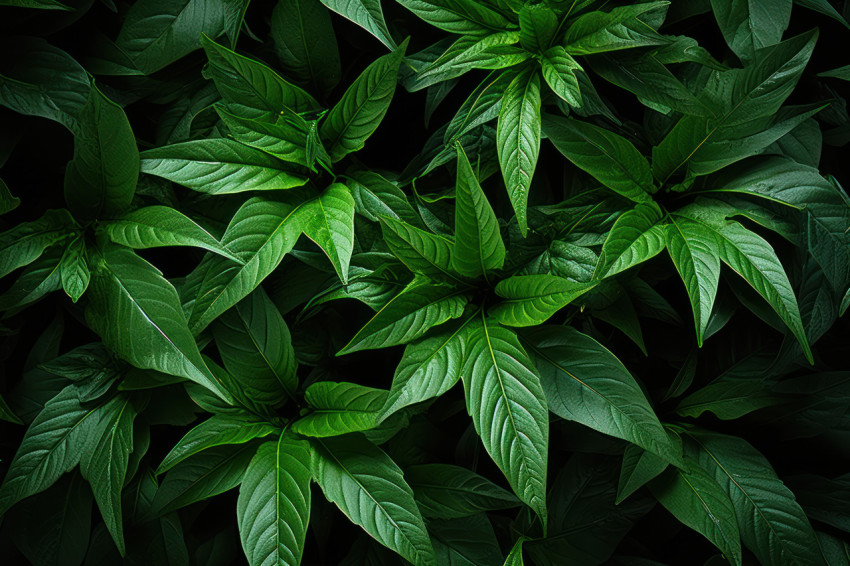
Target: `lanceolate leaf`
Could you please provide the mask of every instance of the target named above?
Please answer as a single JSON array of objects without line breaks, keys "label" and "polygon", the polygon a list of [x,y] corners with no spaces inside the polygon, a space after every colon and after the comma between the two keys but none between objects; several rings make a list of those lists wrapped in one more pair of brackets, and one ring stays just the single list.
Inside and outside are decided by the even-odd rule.
[{"label": "lanceolate leaf", "polygon": [[197,345],[188,327],[175,289],[156,268],[126,248],[106,247],[97,254],[89,294],[90,300],[85,319],[112,351],[135,366],[187,378],[202,385],[226,400],[230,397],[206,366],[200,355]]},{"label": "lanceolate leaf", "polygon": [[269,407],[275,407],[285,401],[288,397],[293,398],[298,384],[296,373],[297,367],[289,330],[277,308],[260,286],[218,319],[213,328],[213,336],[225,367],[242,387],[243,393],[252,404]]},{"label": "lanceolate leaf", "polygon": [[195,292],[189,318],[190,328],[197,334],[216,318],[252,292],[268,274],[274,270],[293,247],[301,232],[296,214],[298,206],[257,197],[246,201],[234,215],[222,239],[222,244],[243,263],[239,264],[222,257],[207,256],[187,279],[187,284]]},{"label": "lanceolate leaf", "polygon": [[305,436],[318,437],[334,436],[371,429],[376,425],[379,411],[384,405],[387,398],[387,391],[345,382],[332,382],[324,381],[315,383],[305,390],[305,400],[313,408],[312,412],[292,423],[291,431]]},{"label": "lanceolate leaf", "polygon": [[436,563],[432,546],[422,518],[414,500],[412,491],[404,479],[402,472],[386,454],[361,436],[356,434],[343,437],[311,440],[314,453],[312,464],[313,475],[327,498],[336,505],[353,522],[359,525],[376,540],[415,564],[432,566]]},{"label": "lanceolate leaf", "polygon": [[130,455],[133,450],[133,422],[136,416],[136,409],[130,397],[125,394],[114,398],[98,410],[99,423],[94,431],[94,445],[82,458],[80,467],[83,477],[88,480],[104,521],[121,554],[125,552],[121,495],[125,483]]},{"label": "lanceolate leaf", "polygon": [[369,32],[385,45],[390,50],[396,49],[396,45],[387,28],[379,0],[322,0],[323,5],[358,25]]},{"label": "lanceolate leaf", "polygon": [[530,70],[518,74],[508,86],[503,96],[496,133],[499,160],[506,187],[518,221],[521,232],[525,235],[527,228],[526,210],[529,190],[539,154],[541,127],[540,108],[541,104],[539,75]]},{"label": "lanceolate leaf", "polygon": [[591,175],[608,188],[636,202],[651,202],[650,194],[655,191],[650,167],[648,162],[629,141],[603,128],[571,118],[562,118],[546,115],[544,122],[543,131],[561,153],[576,165]]},{"label": "lanceolate leaf", "polygon": [[78,218],[107,218],[121,213],[132,201],[139,173],[139,154],[131,126],[122,108],[110,100],[93,83],[87,104],[77,114],[80,126],[75,135],[74,158],[68,165],[65,178],[65,198],[70,208]]},{"label": "lanceolate leaf", "polygon": [[523,338],[540,374],[550,409],[563,418],[576,421],[599,431],[631,442],[675,464],[680,462],[681,450],[671,442],[637,382],[617,358],[594,339],[570,327],[544,326],[522,334]]},{"label": "lanceolate leaf", "polygon": [[502,267],[505,256],[505,247],[500,234],[499,227],[495,214],[478,182],[464,151],[458,145],[458,160],[455,211],[455,243],[452,264],[454,271],[468,277],[487,277],[488,272]]},{"label": "lanceolate leaf", "polygon": [[417,502],[424,515],[429,518],[450,519],[468,517],[484,511],[491,511],[515,507],[521,504],[514,495],[483,477],[459,466],[440,464],[424,464],[411,467],[405,470],[405,477],[412,488]]},{"label": "lanceolate leaf", "polygon": [[453,242],[441,236],[426,231],[401,221],[382,215],[381,220],[384,240],[391,252],[403,262],[411,271],[437,279],[441,278],[458,280],[452,271],[451,261],[453,252]]},{"label": "lanceolate leaf", "polygon": [[554,93],[573,107],[582,107],[582,100],[576,71],[581,70],[581,66],[560,46],[555,46],[545,51],[542,63],[542,76]]},{"label": "lanceolate leaf", "polygon": [[685,460],[686,468],[670,468],[650,485],[653,495],[680,521],[703,535],[722,552],[733,565],[741,565],[741,544],[735,510],[729,496],[711,475],[693,461]]},{"label": "lanceolate leaf", "polygon": [[505,299],[489,309],[488,314],[495,320],[507,326],[531,326],[543,323],[558,311],[591,289],[592,285],[576,283],[556,275],[535,275],[515,276],[502,280],[496,287],[496,294]]},{"label": "lanceolate leaf", "polygon": [[[322,123],[320,133],[332,160],[336,162],[346,155],[362,148],[366,140],[377,128],[387,111],[395,90],[398,71],[407,45],[406,41],[392,53],[378,59],[368,66],[346,91],[340,100],[330,111]],[[354,4],[360,0],[349,0]]]},{"label": "lanceolate leaf", "polygon": [[664,236],[664,229],[659,223],[661,219],[660,211],[655,205],[639,204],[632,210],[628,211],[618,218],[608,235],[603,245],[597,265],[594,272],[594,277],[609,277],[613,275],[650,259],[662,251],[666,244]]},{"label": "lanceolate leaf", "polygon": [[322,248],[330,260],[343,284],[348,284],[349,264],[354,245],[354,212],[355,202],[348,187],[340,183],[333,183],[317,198],[304,204],[299,211],[299,223],[304,234]]},{"label": "lanceolate leaf", "polygon": [[575,55],[582,55],[664,43],[663,39],[656,31],[638,18],[645,13],[665,6],[666,2],[646,2],[627,6],[615,7],[609,12],[592,11],[579,17],[569,26],[564,40],[564,44],[568,52]]},{"label": "lanceolate leaf", "polygon": [[767,460],[745,440],[736,437],[700,431],[690,435],[695,443],[689,445],[688,452],[720,485],[731,499],[743,542],[756,556],[762,564],[777,566],[789,564],[804,564],[819,565],[823,563],[814,533],[803,511],[796,502],[794,496],[776,475]]},{"label": "lanceolate leaf", "polygon": [[225,138],[213,138],[186,142],[148,150],[141,154],[141,172],[165,178],[200,192],[210,194],[228,194],[249,191],[261,191],[287,189],[304,185],[308,179],[294,170],[292,166],[258,149]]},{"label": "lanceolate leaf", "polygon": [[692,306],[696,328],[697,343],[701,346],[708,325],[719,283],[720,267],[720,260],[713,234],[709,231],[704,230],[702,226],[686,218],[673,217],[671,223],[665,227],[666,247],[686,288]]},{"label": "lanceolate leaf", "polygon": [[256,438],[261,438],[280,431],[276,426],[252,416],[235,414],[231,415],[222,414],[213,416],[191,429],[166,456],[155,472],[161,474],[166,472],[184,460],[204,450],[222,445],[244,444]]},{"label": "lanceolate leaf", "polygon": [[249,116],[258,117],[268,112],[278,114],[286,108],[299,112],[318,110],[320,106],[313,97],[302,89],[286,81],[269,67],[262,63],[240,55],[212,41],[207,37],[203,37],[201,41],[209,59],[209,64],[206,70],[207,76],[212,79],[224,99],[247,112]]},{"label": "lanceolate leaf", "polygon": [[297,566],[301,561],[311,508],[311,494],[310,490],[312,450],[308,443],[284,432],[278,439],[262,444],[248,466],[240,487],[237,508],[238,525],[243,548],[251,566]]},{"label": "lanceolate leaf", "polygon": [[462,314],[468,299],[463,290],[444,285],[435,285],[415,280],[411,284],[382,307],[374,316],[351,340],[337,355],[345,354],[365,349],[382,348],[409,342],[419,337],[432,327],[443,323]]},{"label": "lanceolate leaf", "polygon": [[39,219],[35,221],[22,223],[0,234],[0,277],[4,277],[16,269],[29,264],[38,259],[49,246],[59,243],[73,234],[74,221],[66,209],[49,210]]},{"label": "lanceolate leaf", "polygon": [[92,441],[92,436],[97,424],[97,407],[82,407],[76,387],[68,386],[46,404],[28,429],[10,465],[0,490],[0,517],[18,501],[47,489],[64,473],[76,466]]},{"label": "lanceolate leaf", "polygon": [[164,206],[151,206],[136,210],[116,220],[105,225],[104,229],[112,241],[121,245],[136,249],[143,249],[167,246],[192,246],[208,250],[233,260],[239,261],[206,230],[195,222],[175,209]]},{"label": "lanceolate leaf", "polygon": [[450,389],[460,379],[466,336],[466,329],[477,313],[473,314],[459,319],[455,324],[447,324],[440,332],[408,344],[396,369],[391,388],[385,404],[381,411],[380,421],[403,408],[441,395]]},{"label": "lanceolate leaf", "polygon": [[545,527],[547,517],[546,502],[546,485],[549,426],[547,404],[538,374],[514,332],[482,319],[471,327],[467,336],[466,352],[462,373],[467,402],[467,409],[485,448],[505,475],[517,496],[537,514]]},{"label": "lanceolate leaf", "polygon": [[779,43],[783,33],[789,25],[793,0],[780,0],[767,4],[742,0],[711,0],[712,9],[723,36],[730,48],[744,61],[751,61],[758,49]]}]

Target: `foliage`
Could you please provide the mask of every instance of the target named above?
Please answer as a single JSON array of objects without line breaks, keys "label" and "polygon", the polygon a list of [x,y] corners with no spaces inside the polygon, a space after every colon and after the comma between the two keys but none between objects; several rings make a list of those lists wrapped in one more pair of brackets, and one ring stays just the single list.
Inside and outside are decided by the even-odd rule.
[{"label": "foliage", "polygon": [[846,355],[850,298],[850,199],[841,184],[847,173],[850,2],[801,0],[740,1],[284,0],[268,3],[227,0],[0,0],[0,335],[0,418],[3,422],[0,557],[35,564],[213,564],[620,565],[704,564],[849,565],[850,368]]}]

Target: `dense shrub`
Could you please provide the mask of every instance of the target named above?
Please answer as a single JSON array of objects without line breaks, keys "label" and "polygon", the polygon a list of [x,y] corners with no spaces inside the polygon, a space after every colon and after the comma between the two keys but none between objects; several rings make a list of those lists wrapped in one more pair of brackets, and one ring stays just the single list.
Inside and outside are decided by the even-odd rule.
[{"label": "dense shrub", "polygon": [[850,371],[846,309],[850,300],[850,201],[840,182],[848,178],[850,2],[819,0],[534,1],[504,0],[139,0],[0,0],[0,290],[2,462],[0,563],[47,565],[392,564],[441,565],[850,565]]}]

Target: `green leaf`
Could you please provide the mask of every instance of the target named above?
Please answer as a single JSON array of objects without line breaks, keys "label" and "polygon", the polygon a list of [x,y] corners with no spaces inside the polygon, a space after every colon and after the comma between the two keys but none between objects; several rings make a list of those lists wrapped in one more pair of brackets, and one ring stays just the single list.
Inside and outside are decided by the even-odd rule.
[{"label": "green leaf", "polygon": [[593,11],[580,16],[571,23],[564,38],[564,46],[571,55],[583,55],[646,46],[657,45],[665,43],[664,39],[651,27],[638,18],[639,16],[666,6],[670,3],[657,1],[640,3],[634,5],[617,7],[608,12]]},{"label": "green leaf", "polygon": [[[361,149],[380,124],[388,109],[396,88],[398,70],[403,59],[407,45],[406,41],[391,53],[381,57],[370,64],[349,87],[338,102],[328,113],[320,127],[320,135],[333,162],[338,161],[348,154]],[[349,0],[354,3],[359,0]]]},{"label": "green leaf", "polygon": [[549,48],[558,30],[558,15],[546,4],[525,4],[519,11],[520,41],[523,48],[532,51],[542,52]]},{"label": "green leaf", "polygon": [[131,126],[122,108],[102,94],[96,85],[92,84],[88,102],[78,111],[79,130],[75,132],[73,160],[68,164],[65,177],[64,191],[66,202],[76,217],[83,219],[110,217],[122,213],[132,201],[139,173],[139,154]]},{"label": "green leaf", "polygon": [[67,246],[60,261],[59,266],[62,286],[73,302],[77,302],[86,290],[90,281],[90,271],[88,266],[87,255],[84,238],[80,236],[71,241]]},{"label": "green leaf", "polygon": [[379,0],[321,0],[326,7],[356,24],[370,33],[380,41],[390,50],[396,50],[396,45],[386,25]]},{"label": "green leaf", "polygon": [[234,445],[247,443],[257,438],[261,438],[280,432],[279,428],[259,418],[243,414],[221,414],[213,415],[208,419],[192,428],[170,451],[156,470],[157,475],[167,472],[178,464],[200,452],[221,445]]},{"label": "green leaf", "polygon": [[[741,276],[767,301],[798,340],[807,358],[811,362],[812,356],[794,293],[784,269],[775,252],[769,243],[737,222],[722,220],[715,224],[711,221],[700,220],[697,216],[700,212],[692,207],[690,221],[695,224],[694,228],[713,240],[714,253],[719,255],[720,259]],[[684,208],[680,213],[688,214]],[[677,225],[681,226],[681,222],[676,221]],[[706,314],[710,312],[710,304]]]},{"label": "green leaf", "polygon": [[340,55],[329,12],[318,0],[284,0],[277,3],[271,15],[270,34],[277,56],[287,74],[299,83],[307,86],[309,91],[327,95],[338,83],[341,76]]},{"label": "green leaf", "polygon": [[293,398],[298,385],[296,359],[289,330],[278,309],[263,289],[259,287],[220,317],[212,329],[214,338],[225,367],[242,387],[245,396],[254,405],[274,407],[285,401],[287,397]]},{"label": "green leaf", "polygon": [[668,252],[686,288],[694,315],[697,343],[701,347],[709,322],[719,282],[720,262],[717,243],[712,232],[706,230],[699,224],[687,218],[674,216],[666,227],[664,233]]},{"label": "green leaf", "polygon": [[[307,167],[313,168],[314,164],[308,155],[308,149],[311,124],[293,111],[286,108],[277,115],[270,112],[255,119],[233,113],[234,108],[218,105],[214,108],[235,140],[241,143],[265,152],[283,161]],[[323,161],[330,161],[323,155]]]},{"label": "green leaf", "polygon": [[506,187],[518,221],[521,233],[525,235],[527,231],[527,203],[529,190],[539,154],[541,130],[541,101],[539,76],[536,71],[531,69],[517,75],[507,87],[503,96],[496,132],[496,139],[499,161]]},{"label": "green leaf", "polygon": [[764,383],[750,375],[736,378],[719,378],[683,398],[676,408],[676,413],[682,416],[696,418],[708,410],[721,420],[732,420],[737,419],[756,410],[781,403],[783,399],[772,393]]},{"label": "green leaf", "polygon": [[0,516],[4,515],[12,505],[25,498],[45,490],[58,480],[61,475],[75,467],[92,441],[92,434],[97,424],[97,407],[83,407],[78,396],[77,389],[73,385],[65,388],[57,395],[48,401],[27,430],[9,467],[0,490]]},{"label": "green leaf", "polygon": [[158,517],[196,502],[204,500],[234,488],[240,484],[251,461],[257,450],[256,444],[250,442],[245,444],[231,445],[221,445],[209,448],[184,460],[173,467],[167,474],[155,493],[147,519]]},{"label": "green leaf", "polygon": [[520,502],[514,495],[483,477],[460,466],[444,464],[423,464],[409,467],[405,471],[405,477],[412,489],[418,505],[426,517],[441,519],[453,519],[469,517],[482,512],[502,510],[519,506]]},{"label": "green leaf", "polygon": [[[65,52],[49,44],[41,38],[29,37],[12,37],[0,44],[0,48],[6,55],[3,60],[10,62],[9,66],[3,65],[4,73],[0,74],[0,104],[24,115],[44,117],[59,122],[73,132],[79,127],[77,114],[89,99],[91,87],[90,79],[84,68]],[[61,75],[62,81],[56,80]]]},{"label": "green leaf", "polygon": [[86,311],[86,321],[114,353],[139,368],[156,370],[168,374],[187,378],[207,388],[226,401],[230,397],[206,366],[186,322],[176,290],[155,267],[129,250],[111,246],[101,250],[95,257],[93,273],[89,294],[90,301]]},{"label": "green leaf", "polygon": [[455,34],[480,36],[512,27],[511,23],[501,14],[490,6],[468,0],[400,0],[399,3],[423,20],[435,27]]},{"label": "green leaf", "polygon": [[285,80],[267,65],[239,54],[216,43],[204,35],[200,40],[210,61],[205,70],[205,76],[212,79],[224,100],[240,108],[250,117],[258,117],[268,112],[277,114],[287,108],[297,112],[306,112],[320,109],[320,105],[309,93]]},{"label": "green leaf", "polygon": [[376,313],[337,355],[347,354],[360,350],[382,348],[407,343],[421,336],[429,329],[461,315],[469,299],[461,289],[414,280]]},{"label": "green leaf", "polygon": [[352,432],[364,431],[375,427],[379,413],[387,398],[387,391],[363,386],[354,383],[321,381],[313,384],[305,390],[305,401],[314,410],[293,423],[291,427],[292,431],[305,436],[314,437],[336,436]]},{"label": "green leaf", "polygon": [[711,7],[727,45],[744,61],[752,61],[755,57],[755,52],[759,49],[777,44],[781,39],[783,33],[789,25],[792,7],[792,0],[779,0],[768,4],[743,0],[711,0]]},{"label": "green leaf", "polygon": [[772,566],[795,564],[816,566],[823,564],[815,535],[803,511],[796,502],[794,496],[776,475],[769,463],[757,450],[741,438],[699,431],[688,435],[696,442],[689,448],[688,453],[714,478],[729,496],[734,507],[742,540],[747,547],[754,553],[761,564]]},{"label": "green leaf", "polygon": [[103,228],[112,242],[135,249],[145,249],[168,246],[191,246],[207,250],[238,262],[238,258],[232,254],[214,237],[205,229],[194,221],[177,210],[171,207],[155,205],[138,209],[127,214],[117,220],[106,223]]},{"label": "green leaf", "polygon": [[354,216],[355,202],[348,187],[340,183],[333,183],[317,198],[304,204],[299,211],[299,221],[303,233],[320,247],[329,258],[343,284],[348,284],[349,264],[354,245]]},{"label": "green leaf", "polygon": [[523,543],[531,539],[529,537],[521,536],[516,541],[512,547],[504,563],[504,566],[524,566],[523,553]]},{"label": "green leaf", "polygon": [[618,505],[640,488],[667,469],[670,464],[666,460],[633,444],[625,446],[617,491],[617,497],[615,503]]},{"label": "green leaf", "polygon": [[80,469],[83,476],[91,485],[93,494],[104,521],[121,555],[125,554],[121,495],[125,482],[130,454],[133,450],[133,422],[136,416],[136,410],[129,396],[125,394],[115,397],[98,410],[99,420],[97,428],[93,430],[95,440],[92,449],[86,452],[80,463]]},{"label": "green leaf", "polygon": [[505,300],[496,304],[488,310],[489,316],[503,325],[523,327],[541,324],[557,312],[591,289],[593,285],[578,283],[557,276],[540,274],[534,275],[512,276],[499,282],[495,290],[497,295]]},{"label": "green leaf", "polygon": [[594,273],[594,278],[610,277],[618,273],[648,260],[662,251],[666,245],[663,228],[659,223],[662,217],[659,208],[653,204],[638,204],[635,208],[626,212],[617,219],[605,240]]},{"label": "green leaf", "polygon": [[185,142],[148,150],[141,153],[141,172],[164,178],[200,192],[215,195],[254,191],[287,189],[304,185],[308,179],[294,170],[291,166],[262,151],[229,139],[212,138]]},{"label": "green leaf", "polygon": [[846,288],[850,275],[850,239],[847,229],[850,224],[850,205],[838,189],[821,176],[816,169],[783,158],[772,157],[761,160],[753,160],[719,178],[712,190],[752,195],[801,210],[806,219],[807,229],[805,236],[808,249],[835,289]]},{"label": "green leaf", "polygon": [[296,214],[297,206],[258,197],[246,201],[232,218],[222,238],[222,244],[243,263],[238,264],[219,256],[207,256],[193,273],[187,277],[187,286],[195,291],[189,317],[190,327],[195,334],[199,333],[217,317],[247,296],[277,267],[296,242],[301,232]]},{"label": "green leaf", "polygon": [[835,78],[850,81],[850,65],[845,66],[819,73],[816,75],[820,77]]},{"label": "green leaf", "polygon": [[547,403],[537,372],[514,332],[489,322],[482,318],[482,322],[470,327],[467,339],[462,376],[466,393],[467,409],[484,447],[504,474],[516,495],[537,514],[545,528],[547,518],[546,501],[546,479],[547,473],[549,425]]},{"label": "green leaf", "polygon": [[442,564],[461,565],[465,566],[476,565],[499,566],[502,562],[502,553],[491,522],[486,514],[481,513],[460,519],[453,519],[437,521],[428,524],[438,562]]},{"label": "green leaf", "polygon": [[578,120],[547,115],[544,120],[543,131],[561,153],[577,166],[585,171],[611,190],[635,202],[651,202],[650,195],[655,189],[649,164],[636,148],[627,140],[603,128]]},{"label": "green leaf", "polygon": [[646,398],[640,386],[617,357],[594,339],[570,327],[546,326],[529,331],[522,336],[539,372],[550,410],[565,419],[575,421],[601,432],[633,443],[674,464],[681,462],[681,450],[670,440]]},{"label": "green leaf", "polygon": [[264,443],[260,446],[245,472],[237,503],[237,521],[243,548],[250,566],[264,566],[277,565],[296,566],[300,563],[310,516],[311,502],[310,484],[312,451],[308,443],[287,434],[281,434],[278,440]]},{"label": "green leaf", "polygon": [[455,204],[455,241],[452,269],[461,275],[474,278],[483,276],[486,280],[488,272],[499,269],[503,266],[505,257],[505,247],[500,234],[499,225],[494,212],[483,191],[462,148],[457,145],[458,159]]},{"label": "green leaf", "polygon": [[740,566],[742,562],[741,553],[741,544],[735,510],[729,496],[711,475],[695,462],[686,459],[684,468],[671,468],[648,485],[653,494],[663,506],[681,522],[704,536],[722,552],[727,559],[734,565]]},{"label": "green leaf", "polygon": [[391,388],[385,404],[381,411],[380,422],[392,414],[408,406],[440,396],[454,386],[461,376],[462,363],[465,340],[465,329],[475,314],[459,320],[455,325],[448,325],[440,332],[407,344],[401,360],[396,368]]},{"label": "green leaf", "polygon": [[760,51],[756,62],[743,69],[735,69],[718,74],[703,92],[702,98],[717,108],[716,117],[683,116],[652,152],[654,178],[664,183],[676,172],[688,163],[693,154],[706,143],[714,139],[722,140],[734,126],[775,115],[794,88],[813,51],[818,34],[816,30],[789,39],[779,44]]},{"label": "green leaf", "polygon": [[828,16],[842,24],[850,30],[850,23],[830,4],[829,0],[794,0],[795,4],[802,6]]},{"label": "green leaf", "polygon": [[18,268],[28,265],[38,259],[46,249],[72,236],[75,222],[66,209],[47,210],[42,217],[35,221],[19,223],[14,227],[0,234],[0,278],[4,277]]},{"label": "green leaf", "polygon": [[314,439],[310,441],[314,451],[312,463],[313,476],[328,500],[334,503],[353,522],[359,525],[378,542],[417,565],[432,566],[436,563],[432,546],[425,525],[414,500],[413,493],[405,481],[401,470],[385,453],[358,434],[337,438]]},{"label": "green leaf", "polygon": [[562,46],[554,46],[544,52],[541,69],[543,78],[555,94],[573,107],[582,107],[582,101],[577,72],[583,69]]},{"label": "green leaf", "polygon": [[388,216],[380,216],[383,239],[393,254],[412,271],[438,280],[443,279],[459,281],[452,271],[451,261],[454,244],[449,240]]},{"label": "green leaf", "polygon": [[20,198],[13,196],[7,184],[0,178],[0,216],[14,210],[20,205]]}]

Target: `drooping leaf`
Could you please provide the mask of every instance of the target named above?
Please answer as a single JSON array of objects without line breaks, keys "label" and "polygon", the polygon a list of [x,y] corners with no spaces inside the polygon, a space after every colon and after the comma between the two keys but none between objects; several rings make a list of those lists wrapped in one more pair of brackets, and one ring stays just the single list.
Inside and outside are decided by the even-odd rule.
[{"label": "drooping leaf", "polygon": [[462,376],[466,393],[467,409],[485,448],[505,475],[515,494],[536,513],[545,526],[547,517],[545,493],[547,472],[549,424],[547,404],[538,374],[513,332],[483,319],[471,326],[468,334]]},{"label": "drooping leaf", "polygon": [[454,519],[468,517],[482,512],[506,509],[518,506],[520,502],[514,495],[483,477],[463,467],[444,464],[422,464],[405,469],[405,477],[412,489],[418,505],[426,517],[442,519]]},{"label": "drooping leaf", "polygon": [[689,436],[696,442],[686,450],[718,483],[728,495],[732,502],[743,542],[756,556],[762,564],[777,566],[787,564],[803,564],[820,565],[824,563],[820,553],[815,535],[803,511],[796,502],[793,495],[777,476],[764,456],[742,438],[700,431]]},{"label": "drooping leaf", "polygon": [[136,366],[186,378],[202,385],[226,400],[230,397],[206,366],[188,326],[175,289],[154,266],[127,249],[110,246],[100,250],[96,257],[89,293],[90,301],[86,311],[86,321],[114,353]]},{"label": "drooping leaf", "polygon": [[631,200],[646,203],[651,201],[650,194],[655,191],[650,167],[648,162],[629,141],[603,128],[578,120],[547,115],[544,120],[543,131],[561,153],[576,165],[594,177],[605,186]]},{"label": "drooping leaf", "polygon": [[502,100],[496,133],[496,140],[500,165],[511,202],[515,211],[521,232],[525,235],[527,228],[527,207],[528,193],[536,165],[540,147],[541,125],[540,110],[541,106],[540,85],[539,77],[536,72],[529,71],[518,74],[505,90]]},{"label": "drooping leaf", "polygon": [[378,542],[414,563],[427,566],[435,564],[434,552],[423,520],[414,500],[413,493],[405,481],[401,470],[385,453],[358,434],[342,437],[310,440],[314,453],[312,464],[312,473],[328,500],[334,503],[353,522],[359,525]]},{"label": "drooping leaf", "polygon": [[563,418],[578,422],[606,434],[627,440],[675,464],[680,461],[681,450],[670,440],[638,384],[618,359],[594,339],[570,327],[545,326],[528,331],[522,335],[539,372],[550,410]]},{"label": "drooping leaf", "polygon": [[80,464],[80,469],[83,476],[90,483],[94,497],[106,525],[120,553],[124,556],[125,550],[121,496],[127,474],[130,454],[133,450],[133,422],[136,416],[136,409],[130,397],[126,395],[119,395],[111,400],[98,411],[99,422],[94,431],[94,446],[84,454]]},{"label": "drooping leaf", "polygon": [[354,247],[354,214],[355,202],[348,187],[340,183],[333,183],[317,198],[304,204],[299,211],[299,223],[304,234],[322,248],[330,260],[343,284],[348,284],[350,258]]},{"label": "drooping leaf", "polygon": [[83,407],[74,386],[68,386],[48,402],[29,427],[10,465],[0,490],[0,517],[18,501],[47,489],[63,474],[76,466],[92,441],[91,437],[97,424],[97,407]]}]

